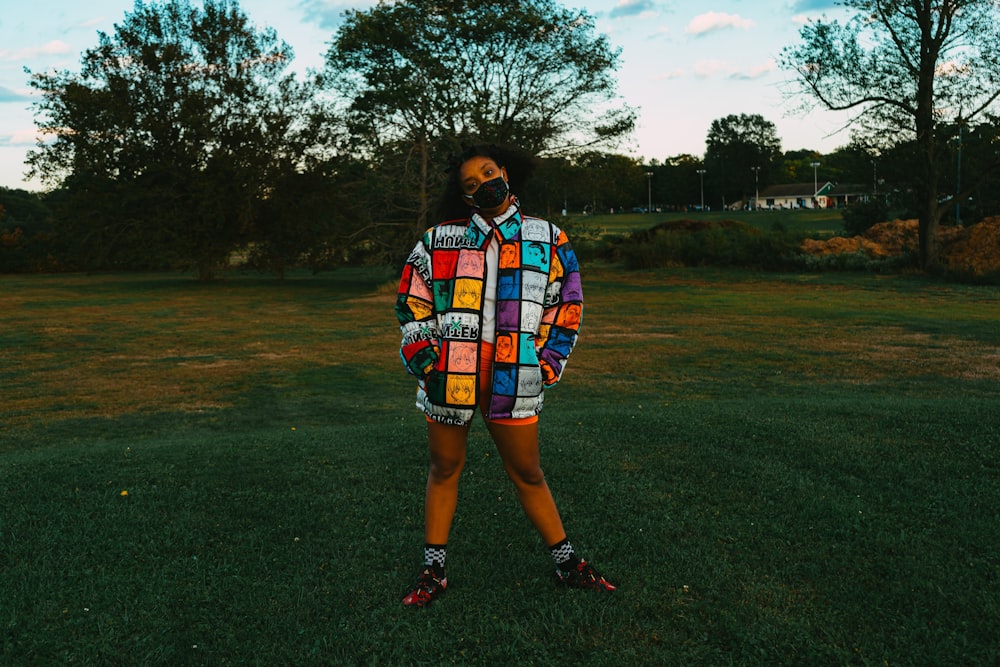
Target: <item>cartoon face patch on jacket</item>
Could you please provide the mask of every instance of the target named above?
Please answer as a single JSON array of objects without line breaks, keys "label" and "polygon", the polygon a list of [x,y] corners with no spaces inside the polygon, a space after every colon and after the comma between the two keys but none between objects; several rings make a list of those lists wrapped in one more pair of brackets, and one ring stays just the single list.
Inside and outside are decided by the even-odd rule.
[{"label": "cartoon face patch on jacket", "polygon": [[480,217],[443,223],[427,230],[410,255],[401,279],[395,308],[403,336],[400,354],[407,371],[418,377],[418,405],[430,418],[445,423],[464,424],[471,420],[477,401],[482,308],[487,281],[485,249],[495,233],[499,245],[497,275],[495,338],[487,343],[493,344],[492,396],[488,418],[525,418],[541,411],[545,387],[558,383],[576,340],[582,319],[582,294],[577,261],[565,233],[545,220],[523,216],[515,205],[491,225]]}]

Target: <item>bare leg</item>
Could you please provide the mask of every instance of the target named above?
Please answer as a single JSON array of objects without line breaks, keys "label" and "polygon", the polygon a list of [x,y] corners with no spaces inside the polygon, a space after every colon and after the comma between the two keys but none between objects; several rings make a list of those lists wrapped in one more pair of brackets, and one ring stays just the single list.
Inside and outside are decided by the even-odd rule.
[{"label": "bare leg", "polygon": [[468,426],[446,425],[434,422],[428,422],[428,433],[430,464],[425,499],[425,541],[429,544],[446,544],[457,505],[458,489],[460,474],[465,463]]},{"label": "bare leg", "polygon": [[516,426],[488,423],[488,427],[503,462],[506,471],[516,488],[519,500],[526,515],[538,531],[547,546],[554,545],[567,537],[557,508],[545,479],[540,463],[537,423]]}]

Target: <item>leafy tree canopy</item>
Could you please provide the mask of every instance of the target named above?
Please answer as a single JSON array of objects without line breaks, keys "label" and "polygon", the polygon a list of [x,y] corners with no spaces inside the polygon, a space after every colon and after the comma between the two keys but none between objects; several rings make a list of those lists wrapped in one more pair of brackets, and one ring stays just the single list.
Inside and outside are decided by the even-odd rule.
[{"label": "leafy tree canopy", "polygon": [[732,202],[753,191],[757,184],[761,186],[770,183],[772,171],[780,164],[781,144],[775,124],[758,114],[739,114],[717,119],[711,123],[706,141],[705,169],[707,170],[706,183],[711,183],[727,201]]},{"label": "leafy tree canopy", "polygon": [[996,109],[1000,88],[1000,5],[993,0],[843,0],[842,5],[854,13],[846,23],[822,20],[810,22],[801,29],[802,42],[783,49],[779,64],[796,75],[798,85],[793,89],[807,110],[815,104],[827,109],[853,111],[852,125],[866,143],[885,153],[900,143],[914,142],[917,151],[911,170],[917,198],[917,213],[920,220],[920,259],[925,268],[937,269],[936,229],[947,207],[940,191],[940,152],[944,144],[938,130],[941,123],[952,123],[957,128]]},{"label": "leafy tree canopy", "polygon": [[348,11],[345,23],[335,36],[326,58],[326,81],[349,100],[355,127],[380,144],[387,141],[460,137],[485,138],[521,147],[536,154],[552,154],[614,144],[633,129],[634,110],[617,103],[615,71],[620,53],[610,47],[605,37],[595,33],[593,18],[584,11],[566,9],[551,0],[515,0],[501,5],[483,0],[407,0],[394,3],[380,3],[368,11]]},{"label": "leafy tree canopy", "polygon": [[69,194],[61,217],[91,265],[182,264],[196,267],[203,278],[209,278],[235,248],[253,239],[258,201],[272,193],[278,175],[304,166],[318,138],[307,131],[309,91],[285,72],[294,54],[272,29],[256,30],[234,0],[206,0],[200,8],[185,0],[146,3],[139,0],[111,35],[99,33],[99,45],[84,52],[81,72],[62,71],[32,74],[30,84],[42,94],[35,111],[38,127],[51,138],[28,156],[33,172],[47,181],[65,186]]},{"label": "leafy tree canopy", "polygon": [[594,19],[584,11],[565,9],[552,0],[515,0],[501,4],[484,0],[405,0],[380,4],[366,11],[349,11],[328,52],[321,82],[347,105],[349,125],[356,146],[378,162],[392,155],[394,167],[382,185],[403,195],[400,207],[425,225],[433,190],[443,181],[441,172],[429,166],[458,151],[458,141],[486,141],[517,146],[542,157],[562,156],[614,146],[634,128],[635,112],[617,99],[615,73],[620,53],[610,47],[605,37],[595,34]]}]

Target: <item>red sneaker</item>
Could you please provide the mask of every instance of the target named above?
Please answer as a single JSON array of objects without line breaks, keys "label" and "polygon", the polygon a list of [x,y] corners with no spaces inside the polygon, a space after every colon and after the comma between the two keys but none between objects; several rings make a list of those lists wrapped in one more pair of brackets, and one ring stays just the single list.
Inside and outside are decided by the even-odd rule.
[{"label": "red sneaker", "polygon": [[564,571],[557,568],[556,573],[559,584],[572,588],[576,588],[606,591],[611,592],[616,590],[616,587],[610,583],[591,566],[585,561],[581,560],[577,565],[576,570]]},{"label": "red sneaker", "polygon": [[428,605],[435,599],[445,592],[447,585],[447,579],[443,574],[439,577],[431,566],[425,566],[418,578],[415,588],[401,600],[405,606],[423,607]]}]

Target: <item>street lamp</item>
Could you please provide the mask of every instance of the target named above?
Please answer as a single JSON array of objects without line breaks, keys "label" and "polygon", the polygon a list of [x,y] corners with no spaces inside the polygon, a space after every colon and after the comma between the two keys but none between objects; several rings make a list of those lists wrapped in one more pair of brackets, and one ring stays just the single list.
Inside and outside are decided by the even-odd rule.
[{"label": "street lamp", "polygon": [[701,210],[703,213],[705,209],[704,202],[704,175],[707,171],[704,169],[698,169],[697,172],[700,176],[701,202]]},{"label": "street lamp", "polygon": [[651,198],[651,180],[653,176],[653,172],[645,172],[645,176],[647,177],[648,195],[648,200],[647,213],[652,213]]},{"label": "street lamp", "polygon": [[760,168],[759,166],[755,166],[751,168],[755,174],[755,189],[754,210],[759,210],[759,190],[758,177]]},{"label": "street lamp", "polygon": [[958,122],[958,136],[957,167],[956,189],[955,198],[955,206],[956,224],[961,225],[960,201],[961,179],[962,151],[962,125],[961,112],[960,110]]}]

